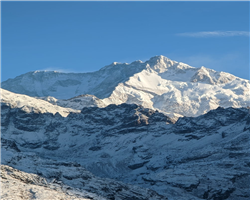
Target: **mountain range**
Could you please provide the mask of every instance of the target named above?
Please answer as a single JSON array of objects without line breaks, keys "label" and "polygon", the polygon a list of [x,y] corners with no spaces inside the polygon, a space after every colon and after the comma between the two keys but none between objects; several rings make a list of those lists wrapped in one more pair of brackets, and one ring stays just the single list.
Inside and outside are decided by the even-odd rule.
[{"label": "mountain range", "polygon": [[[249,186],[250,176],[249,138],[250,132],[250,114],[248,106],[250,106],[250,82],[225,72],[218,72],[204,67],[196,68],[169,59],[163,56],[156,56],[145,62],[136,61],[129,64],[114,63],[103,68],[96,72],[79,74],[75,73],[48,72],[42,71],[31,72],[3,82],[1,92],[1,140],[2,162],[1,170],[3,199],[33,198],[76,199],[139,200],[196,200],[201,199],[224,200],[246,200],[250,198]],[[41,191],[47,190],[46,194]],[[13,196],[14,191],[17,195]]]},{"label": "mountain range", "polygon": [[[66,103],[61,103],[55,99],[66,100],[71,99],[80,95],[95,95],[89,98],[89,105],[97,105],[103,107],[112,104],[118,105],[122,103],[135,104],[163,112],[171,116],[198,116],[218,107],[245,107],[250,106],[250,84],[249,80],[242,79],[231,74],[223,72],[219,72],[203,67],[199,68],[195,68],[180,62],[173,61],[163,56],[156,56],[145,62],[139,61],[132,62],[131,64],[115,62],[102,68],[98,71],[90,73],[64,73],[52,71],[38,71],[26,73],[15,78],[2,82],[2,88],[14,93],[23,94],[33,97],[48,97],[44,99],[59,106],[81,110],[84,106],[74,105]],[[88,101],[86,97],[84,101]],[[54,98],[47,98],[50,96]]]}]

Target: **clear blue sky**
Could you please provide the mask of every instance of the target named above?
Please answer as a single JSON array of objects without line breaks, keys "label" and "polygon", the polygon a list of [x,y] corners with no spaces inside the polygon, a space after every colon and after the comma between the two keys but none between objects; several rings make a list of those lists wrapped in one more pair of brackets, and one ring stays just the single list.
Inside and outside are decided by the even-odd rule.
[{"label": "clear blue sky", "polygon": [[131,62],[137,60],[145,61],[156,55],[163,55],[171,59],[189,64],[195,67],[203,66],[220,71],[225,71],[246,79],[249,77],[249,2],[1,2],[2,13],[1,17],[2,27],[2,81],[30,71],[41,70],[59,70],[69,72],[84,72],[95,71],[113,62]]}]

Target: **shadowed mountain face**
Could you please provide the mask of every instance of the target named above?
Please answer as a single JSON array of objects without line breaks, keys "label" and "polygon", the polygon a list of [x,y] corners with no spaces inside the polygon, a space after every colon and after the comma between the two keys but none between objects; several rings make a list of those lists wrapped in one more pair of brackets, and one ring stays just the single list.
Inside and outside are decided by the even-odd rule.
[{"label": "shadowed mountain face", "polygon": [[[199,117],[188,117],[180,118],[176,121],[159,112],[133,104],[110,105],[104,108],[93,107],[85,108],[79,113],[72,113],[65,117],[57,114],[26,112],[18,108],[13,108],[2,102],[2,163],[26,172],[35,173],[49,180],[54,179],[72,187],[100,195],[108,199],[162,199],[250,199],[249,189],[250,173],[249,145],[250,121],[249,110],[244,108],[219,108]],[[121,181],[123,185],[118,186],[116,181],[105,182],[105,187],[101,187],[100,180],[90,173],[100,177]],[[136,188],[126,185],[125,183],[140,186]],[[90,171],[87,177],[87,172],[83,172],[83,167]],[[151,189],[146,192],[143,188]]]},{"label": "shadowed mountain face", "polygon": [[112,104],[120,104],[124,103],[141,105],[147,108],[156,109],[171,116],[198,116],[218,107],[243,107],[250,106],[250,82],[227,73],[223,72],[219,72],[203,67],[199,68],[195,68],[183,63],[173,61],[163,56],[156,56],[145,62],[135,61],[130,64],[124,63],[113,63],[95,72],[89,73],[66,73],[39,71],[26,73],[15,78],[2,82],[2,88],[18,94],[25,94],[34,97],[40,97],[50,102],[51,98],[45,98],[49,96],[56,98],[54,104],[64,107],[75,109],[79,109],[79,105],[76,105],[73,101],[69,102],[64,99],[70,99],[77,96],[86,94],[94,96],[85,99],[83,105],[95,105],[102,107]]}]

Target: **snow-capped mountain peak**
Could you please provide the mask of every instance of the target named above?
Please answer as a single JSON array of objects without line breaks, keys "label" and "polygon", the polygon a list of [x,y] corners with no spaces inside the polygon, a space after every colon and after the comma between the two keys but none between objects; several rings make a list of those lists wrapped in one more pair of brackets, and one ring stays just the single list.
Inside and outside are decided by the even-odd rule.
[{"label": "snow-capped mountain peak", "polygon": [[171,115],[178,116],[182,115],[189,116],[196,116],[207,112],[212,109],[216,109],[218,106],[227,107],[231,106],[238,107],[250,106],[250,96],[249,92],[250,86],[250,82],[225,72],[219,72],[204,67],[196,68],[180,62],[175,61],[163,56],[154,56],[146,62],[136,61],[129,64],[115,62],[110,65],[106,66],[95,72],[85,73],[66,73],[37,71],[24,74],[12,79],[2,82],[2,88],[16,93],[29,95],[35,97],[42,97],[51,96],[57,99],[69,99],[77,96],[86,94],[95,95],[101,101],[98,105],[103,105],[127,103],[135,103],[151,109],[156,109]]},{"label": "snow-capped mountain peak", "polygon": [[224,84],[232,81],[237,78],[236,77],[228,73],[222,72],[217,72],[214,70],[205,68],[203,65],[200,69],[199,67],[198,69],[191,79],[191,82],[200,82],[214,85],[217,84]]},{"label": "snow-capped mountain peak", "polygon": [[161,56],[157,56],[153,57],[147,61],[145,63],[158,73],[163,73],[169,70],[175,70],[180,71],[178,70],[183,70],[191,68],[195,68],[183,63],[175,61],[172,60],[164,56],[160,55]]}]

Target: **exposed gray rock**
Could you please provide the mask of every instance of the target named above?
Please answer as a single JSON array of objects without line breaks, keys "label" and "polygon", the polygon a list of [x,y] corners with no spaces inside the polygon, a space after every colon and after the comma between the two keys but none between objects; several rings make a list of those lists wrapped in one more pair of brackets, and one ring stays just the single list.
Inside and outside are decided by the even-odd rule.
[{"label": "exposed gray rock", "polygon": [[[3,103],[3,109],[2,116],[3,120],[2,129],[3,146],[2,162],[30,173],[36,173],[43,177],[59,180],[71,187],[79,187],[89,192],[94,193],[109,199],[124,199],[128,198],[149,199],[152,195],[152,199],[161,199],[166,198],[179,200],[204,199],[249,199],[249,189],[250,173],[249,140],[250,134],[248,109],[244,108],[219,108],[199,117],[181,117],[177,122],[159,112],[141,107],[133,104],[110,105],[105,108],[84,108],[81,113],[71,113],[66,118],[59,115],[32,113],[26,113],[18,109],[11,109]],[[96,186],[97,182],[90,182],[97,176],[118,180],[125,183],[109,182],[110,184]],[[123,183],[136,185],[150,190],[139,189],[135,190]],[[82,165],[94,174],[83,171]],[[55,161],[40,161],[49,158]],[[35,129],[28,129],[34,125]],[[27,125],[27,129],[22,128]]]}]

